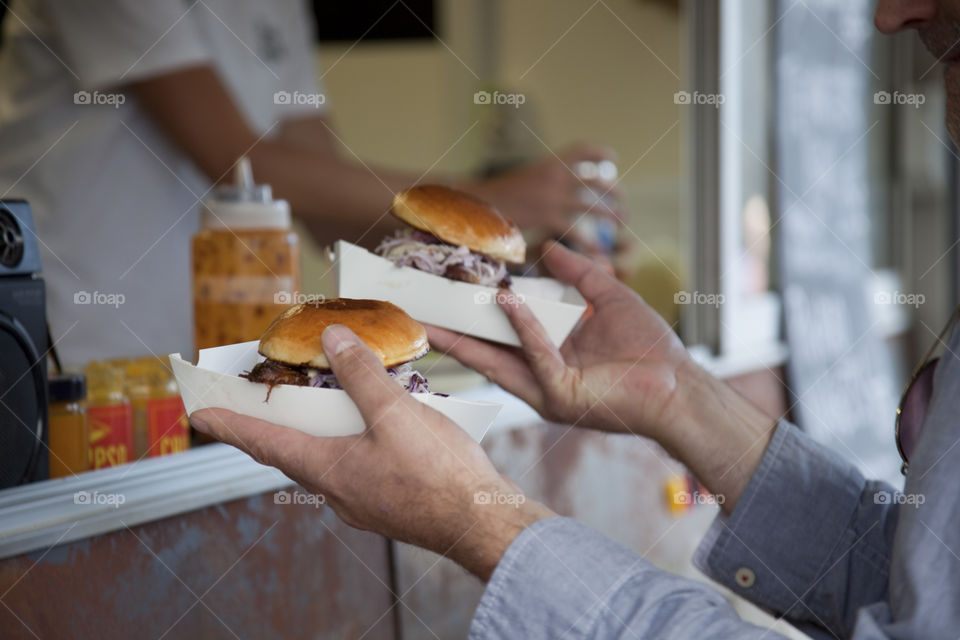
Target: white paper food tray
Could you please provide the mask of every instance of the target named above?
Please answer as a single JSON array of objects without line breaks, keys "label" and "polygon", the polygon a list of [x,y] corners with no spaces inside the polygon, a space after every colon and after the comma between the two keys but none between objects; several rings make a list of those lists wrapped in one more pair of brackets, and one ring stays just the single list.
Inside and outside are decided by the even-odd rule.
[{"label": "white paper food tray", "polygon": [[[497,289],[453,280],[408,267],[399,267],[388,260],[348,242],[341,240],[336,242],[334,251],[338,297],[386,300],[402,308],[416,320],[481,338],[519,347],[519,339],[504,313],[495,302]],[[549,278],[512,277],[511,290],[522,298],[546,330],[548,337],[559,346],[574,327],[586,308],[585,301],[576,289]]]},{"label": "white paper food tray", "polygon": [[[169,357],[188,415],[201,408],[223,408],[302,431],[315,436],[341,436],[361,433],[365,427],[358,410],[345,391],[287,385],[275,386],[266,402],[267,386],[238,377],[264,358],[257,353],[258,341],[200,350],[197,366],[174,354]],[[412,397],[449,417],[477,441],[481,440],[501,408],[500,404],[471,401],[425,393],[413,393]]]}]

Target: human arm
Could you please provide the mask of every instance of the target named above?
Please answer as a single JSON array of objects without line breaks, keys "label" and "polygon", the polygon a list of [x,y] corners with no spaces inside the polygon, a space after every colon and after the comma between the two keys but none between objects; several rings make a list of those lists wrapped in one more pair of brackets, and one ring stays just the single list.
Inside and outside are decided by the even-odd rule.
[{"label": "human arm", "polygon": [[[319,241],[329,242],[341,237],[356,239],[363,237],[374,243],[396,225],[387,213],[395,193],[423,181],[455,183],[459,188],[491,202],[524,228],[536,227],[560,235],[569,230],[573,215],[584,208],[576,190],[587,185],[598,186],[595,181],[580,181],[568,166],[580,160],[609,158],[612,152],[601,147],[579,145],[493,178],[456,181],[452,176],[401,171],[368,164],[350,151],[338,138],[325,115],[310,115],[278,121],[274,135],[259,136],[248,124],[214,70],[208,66],[197,66],[139,80],[132,87],[139,101],[166,135],[189,156],[213,183],[224,179],[239,156],[249,157],[257,180],[271,184],[277,196],[288,200],[294,213],[307,224]],[[609,208],[596,207],[596,213],[622,219],[625,215],[618,203],[619,190],[611,189],[614,204]]]},{"label": "human arm", "polygon": [[[598,186],[595,181],[580,181],[568,166],[580,160],[610,158],[610,150],[582,144],[493,178],[456,180],[451,176],[434,173],[427,175],[370,165],[351,152],[336,135],[326,115],[302,115],[277,122],[275,134],[261,137],[249,126],[213,69],[202,65],[140,80],[133,87],[138,99],[162,130],[189,156],[212,182],[223,180],[241,154],[249,157],[258,180],[272,184],[277,196],[289,200],[293,211],[322,242],[342,237],[356,239],[365,236],[375,242],[395,225],[387,214],[394,194],[419,182],[455,183],[457,187],[493,203],[522,227],[541,229],[561,235],[570,229],[572,216],[584,208],[576,190],[587,185]],[[597,214],[624,218],[618,203],[619,190],[612,188],[613,207],[596,209]]]},{"label": "human arm", "polygon": [[866,480],[852,464],[808,437],[791,424],[782,420],[732,514],[719,514],[695,552],[694,562],[702,571],[737,594],[786,619],[813,637],[886,637],[886,632],[875,636],[857,622],[865,607],[889,607],[890,566],[894,552],[894,536],[903,508],[894,502],[895,491],[883,483]]},{"label": "human arm", "polygon": [[[588,261],[554,245],[545,255],[548,267],[560,280],[576,285],[594,308],[560,349],[553,348],[535,319],[507,293],[498,297],[525,347],[517,351],[430,327],[430,340],[525,400],[549,419],[609,431],[655,437],[716,495],[724,510],[701,546],[697,563],[712,577],[747,598],[803,624],[851,634],[859,607],[884,600],[897,510],[873,498],[884,486],[866,482],[853,466],[808,439],[789,424],[773,420],[693,363],[668,325],[627,288]],[[752,575],[749,585],[742,583],[742,575]]]},{"label": "human arm", "polygon": [[394,193],[416,182],[418,175],[366,166],[358,159],[345,159],[323,116],[318,115],[289,122],[279,120],[269,135],[261,136],[252,129],[215,71],[210,66],[196,66],[142,79],[133,84],[132,88],[138,100],[165,134],[182,150],[213,183],[226,179],[238,158],[245,155],[250,159],[256,179],[272,185],[276,196],[288,200],[295,215],[309,224],[320,242],[331,242],[340,237],[356,239],[368,233],[374,243],[392,227],[388,211]]},{"label": "human arm", "polygon": [[[485,581],[513,539],[532,522],[556,515],[534,500],[520,500],[520,489],[496,471],[478,444],[446,417],[416,400],[388,376],[378,358],[347,329],[337,326],[325,330],[322,344],[338,380],[356,404],[368,428],[361,435],[321,438],[221,409],[198,410],[189,417],[196,428],[245,451],[261,463],[275,466],[311,492],[323,494],[328,505],[348,524],[435,551],[454,560]],[[516,496],[511,504],[494,500],[485,505],[473,497],[480,491]]]},{"label": "human arm", "polygon": [[[900,508],[889,500],[893,490],[879,483],[867,482],[852,467],[802,435],[792,425],[781,423],[765,456],[732,516],[719,515],[697,551],[694,562],[710,577],[816,638],[897,638],[897,608],[903,625],[909,598],[888,592],[891,551]],[[471,638],[537,637],[545,627],[573,637],[742,638],[780,637],[742,622],[721,595],[703,584],[664,573],[645,560],[570,519],[554,518],[535,523],[516,538],[490,580],[473,622]],[[936,618],[947,613],[956,591],[944,593],[936,581],[917,581],[908,588],[926,595],[928,615],[916,617],[907,628],[923,631],[911,637],[932,637],[957,627]],[[932,607],[928,596],[939,597],[940,608]],[[949,560],[949,553],[942,550],[940,566]],[[938,573],[950,572],[945,565]]]},{"label": "human arm", "polygon": [[552,518],[536,522],[520,534],[508,550],[487,586],[471,625],[470,639],[539,638],[660,638],[666,640],[685,640],[691,638],[755,639],[783,637],[776,633],[744,622],[721,594],[707,584],[667,573],[636,554],[582,524],[568,518]]},{"label": "human arm", "polygon": [[[572,167],[581,162],[597,162],[616,159],[613,150],[601,145],[578,143],[490,178],[467,178],[430,172],[428,176],[422,176],[417,180],[445,183],[493,204],[524,229],[536,228],[554,235],[567,237],[574,233],[571,224],[579,213],[583,213],[587,208],[578,192],[585,188],[592,188],[607,195],[603,202],[597,203],[590,212],[597,215],[613,218],[620,223],[626,222],[627,214],[621,205],[622,191],[618,185],[595,178],[578,176]],[[278,138],[287,143],[307,149],[338,149],[340,142],[327,116],[310,115],[282,121]]]}]

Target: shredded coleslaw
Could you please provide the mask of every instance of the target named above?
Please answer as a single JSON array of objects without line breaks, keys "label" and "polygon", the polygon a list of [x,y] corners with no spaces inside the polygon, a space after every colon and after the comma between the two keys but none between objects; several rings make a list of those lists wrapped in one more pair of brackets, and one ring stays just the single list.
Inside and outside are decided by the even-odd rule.
[{"label": "shredded coleslaw", "polygon": [[[395,367],[387,368],[387,373],[401,386],[411,393],[430,393],[428,383],[425,377],[413,368],[410,364],[406,363]],[[318,388],[337,389],[343,389],[333,373],[312,368],[307,370],[309,381],[309,386]]]},{"label": "shredded coleslaw", "polygon": [[462,270],[471,276],[471,280],[484,286],[497,287],[510,281],[505,263],[471,251],[465,246],[447,244],[431,234],[416,229],[403,229],[384,239],[375,249],[375,253],[391,261],[396,265],[410,267],[440,276],[448,276],[451,268]]}]

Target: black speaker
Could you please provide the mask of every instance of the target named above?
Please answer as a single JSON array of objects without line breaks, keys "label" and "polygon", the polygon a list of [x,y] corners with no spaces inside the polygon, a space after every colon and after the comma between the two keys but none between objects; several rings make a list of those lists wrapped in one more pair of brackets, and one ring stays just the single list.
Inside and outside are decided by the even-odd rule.
[{"label": "black speaker", "polygon": [[28,203],[22,200],[0,200],[0,489],[49,477],[48,467],[47,376],[46,356],[48,347],[45,306],[45,285],[40,276],[41,267],[36,234]]}]

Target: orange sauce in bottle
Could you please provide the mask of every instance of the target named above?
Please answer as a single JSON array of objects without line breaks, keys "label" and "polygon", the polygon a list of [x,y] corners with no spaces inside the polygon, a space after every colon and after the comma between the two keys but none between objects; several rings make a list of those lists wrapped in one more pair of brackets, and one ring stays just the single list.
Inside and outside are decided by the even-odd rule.
[{"label": "orange sauce in bottle", "polygon": [[133,447],[132,452],[132,459],[139,460],[147,455],[148,443],[147,407],[151,393],[149,372],[142,359],[113,361],[115,365],[123,367],[124,373],[124,387],[126,396],[130,399],[132,414]]},{"label": "orange sauce in bottle", "polygon": [[158,359],[148,358],[148,363],[150,370],[150,399],[147,404],[148,450],[148,456],[155,457],[184,451],[189,448],[189,423],[176,381],[166,363]]},{"label": "orange sauce in bottle", "polygon": [[193,304],[195,346],[196,350],[258,339],[272,321],[281,311],[295,302],[300,288],[299,241],[291,226],[289,207],[285,200],[274,200],[269,185],[255,185],[248,160],[243,157],[236,166],[235,184],[219,187],[212,199],[205,202],[202,212],[202,228],[192,239]]},{"label": "orange sauce in bottle", "polygon": [[65,477],[87,471],[90,465],[89,452],[89,432],[86,405],[86,381],[83,375],[62,375],[51,377],[49,381],[49,444],[50,448],[49,465],[51,478]]},{"label": "orange sauce in bottle", "polygon": [[194,319],[195,343],[197,350],[258,339],[277,315],[290,305],[300,286],[298,237],[290,229],[202,229],[192,240]]}]

